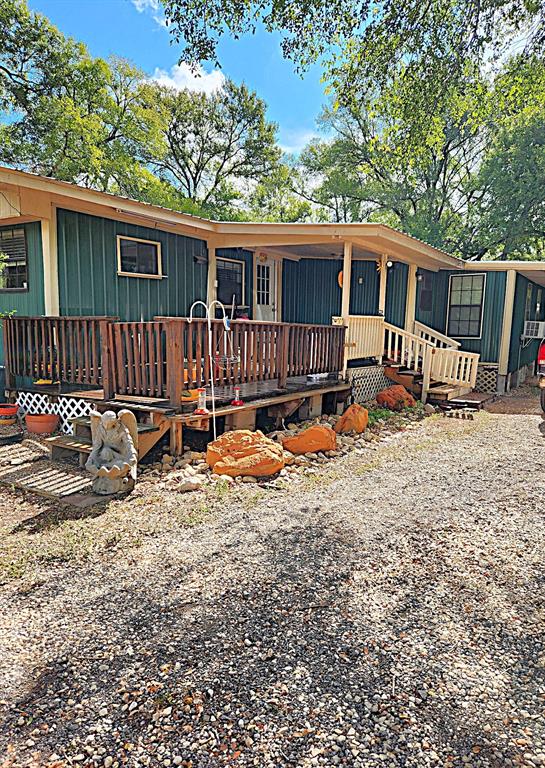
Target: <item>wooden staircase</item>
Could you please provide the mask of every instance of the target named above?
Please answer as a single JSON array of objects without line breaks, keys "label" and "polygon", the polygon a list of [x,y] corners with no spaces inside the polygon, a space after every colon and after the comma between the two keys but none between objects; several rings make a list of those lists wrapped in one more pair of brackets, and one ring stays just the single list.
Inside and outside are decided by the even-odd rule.
[{"label": "wooden staircase", "polygon": [[402,384],[424,402],[429,399],[435,402],[454,399],[470,393],[475,385],[479,355],[461,350],[459,342],[416,321],[411,332],[386,322],[382,316],[361,316],[349,315],[347,323],[348,328],[345,355],[345,360],[364,358],[375,358],[384,363],[386,376],[396,383]]},{"label": "wooden staircase", "polygon": [[[116,400],[108,403],[100,403],[101,410],[120,410],[124,408],[129,408],[134,411],[137,421],[138,445],[137,444],[139,462],[149,452],[170,429],[172,420],[168,417],[174,412],[171,408],[165,409],[132,404]],[[92,449],[91,424],[89,417],[78,417],[71,420],[74,431],[74,435],[58,435],[47,438],[46,442],[50,450],[50,459],[55,460],[68,458],[78,455],[80,466],[84,465]],[[145,421],[139,420],[144,417]]]}]

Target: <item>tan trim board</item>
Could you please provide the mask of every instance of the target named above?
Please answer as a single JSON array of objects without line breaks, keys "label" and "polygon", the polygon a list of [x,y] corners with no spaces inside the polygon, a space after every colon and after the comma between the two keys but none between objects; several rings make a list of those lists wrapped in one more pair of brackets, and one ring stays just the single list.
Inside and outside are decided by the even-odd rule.
[{"label": "tan trim board", "polygon": [[508,270],[507,275],[505,293],[503,318],[498,361],[498,374],[504,376],[508,374],[508,369],[510,345],[512,328],[516,281],[516,270]]}]

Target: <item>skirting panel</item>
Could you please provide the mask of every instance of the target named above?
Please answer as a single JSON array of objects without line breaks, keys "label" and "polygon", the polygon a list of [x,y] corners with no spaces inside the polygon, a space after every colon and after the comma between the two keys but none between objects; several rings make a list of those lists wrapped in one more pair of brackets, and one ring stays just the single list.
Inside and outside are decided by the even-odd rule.
[{"label": "skirting panel", "polygon": [[47,394],[31,392],[18,392],[16,402],[23,413],[37,413],[58,414],[60,418],[60,427],[62,432],[66,434],[73,434],[73,427],[70,420],[76,418],[88,415],[93,409],[93,404],[81,399],[62,397],[64,398],[53,399]]},{"label": "skirting panel", "polygon": [[476,377],[475,391],[484,393],[497,391],[498,381],[498,371],[497,367],[492,366],[478,365],[477,378]]},{"label": "skirting panel", "polygon": [[375,398],[378,393],[385,388],[392,385],[394,383],[384,375],[384,367],[379,365],[375,365],[356,368],[348,369],[347,373],[347,377],[352,386],[352,402],[359,403],[363,403]]}]

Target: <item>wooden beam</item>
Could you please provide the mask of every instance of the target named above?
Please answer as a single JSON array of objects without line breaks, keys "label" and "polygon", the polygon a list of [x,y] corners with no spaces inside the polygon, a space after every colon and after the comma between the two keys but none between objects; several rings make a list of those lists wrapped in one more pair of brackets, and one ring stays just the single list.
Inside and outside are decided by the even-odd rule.
[{"label": "wooden beam", "polygon": [[379,275],[380,279],[379,288],[379,295],[378,308],[379,314],[385,316],[387,281],[388,266],[387,268],[388,255],[383,254],[378,262],[380,271]]},{"label": "wooden beam", "polygon": [[207,303],[209,304],[217,298],[217,269],[216,246],[208,242],[208,270],[207,293]]},{"label": "wooden beam", "polygon": [[412,264],[408,266],[407,283],[406,305],[405,322],[405,330],[412,333],[414,332],[415,313],[416,307],[417,285],[417,265]]},{"label": "wooden beam", "polygon": [[510,268],[507,272],[504,305],[501,339],[500,344],[498,373],[502,376],[507,376],[508,372],[509,355],[512,327],[516,280],[516,271]]},{"label": "wooden beam", "polygon": [[341,309],[341,313],[344,323],[347,325],[350,313],[350,299],[351,279],[352,257],[352,250],[353,252],[352,242],[348,241],[344,241],[343,261],[342,302]]},{"label": "wooden beam", "polygon": [[58,269],[57,244],[57,228],[56,209],[52,206],[50,219],[41,219],[42,256],[43,264],[44,290],[44,304],[45,314],[49,316],[59,316],[59,292]]}]

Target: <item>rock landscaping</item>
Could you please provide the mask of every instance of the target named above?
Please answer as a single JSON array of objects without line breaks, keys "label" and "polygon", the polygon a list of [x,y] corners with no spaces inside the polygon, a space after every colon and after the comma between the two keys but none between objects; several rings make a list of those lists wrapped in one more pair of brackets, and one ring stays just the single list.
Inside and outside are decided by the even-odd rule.
[{"label": "rock landscaping", "polygon": [[[40,498],[1,491],[0,500],[0,764],[4,768],[171,768],[333,768],[537,768],[545,765],[545,645],[543,631],[543,500],[545,496],[542,425],[540,416],[477,414],[474,421],[423,417],[423,409],[396,414],[371,407],[365,433],[337,434],[336,455],[292,455],[280,473],[266,479],[221,477],[210,470],[204,453],[188,451],[179,462],[168,456],[144,472],[133,494],[83,516],[63,514]],[[315,424],[310,422],[268,437],[280,446],[282,437]],[[202,483],[201,493],[178,493],[184,483]],[[331,431],[339,419],[328,416],[320,425]]]}]

